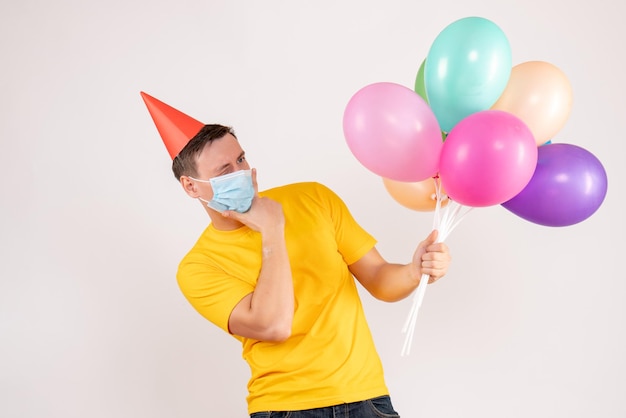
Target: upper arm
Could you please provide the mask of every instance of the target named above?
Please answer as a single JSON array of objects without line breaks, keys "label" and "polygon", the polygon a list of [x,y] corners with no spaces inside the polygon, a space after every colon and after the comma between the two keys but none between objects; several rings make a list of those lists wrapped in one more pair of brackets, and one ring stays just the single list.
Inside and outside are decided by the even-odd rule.
[{"label": "upper arm", "polygon": [[253,294],[251,293],[242,298],[240,302],[236,304],[231,313],[228,320],[228,331],[232,334],[246,338],[261,339],[260,336],[253,332],[254,327],[252,326],[252,322],[249,314],[251,299]]},{"label": "upper arm", "polygon": [[394,302],[405,298],[418,286],[419,280],[415,281],[411,277],[410,265],[405,265],[392,263],[388,263],[379,253],[375,247],[357,261],[349,265],[349,269],[355,277],[371,295],[380,300],[388,302]]},{"label": "upper arm", "polygon": [[206,262],[199,262],[195,259],[188,259],[180,265],[177,275],[177,280],[181,292],[194,309],[206,319],[225,331],[229,332],[229,321],[235,307],[239,305],[244,298],[254,290],[253,284],[235,278],[224,273]]},{"label": "upper arm", "polygon": [[354,276],[365,289],[374,296],[377,297],[377,291],[380,285],[378,277],[379,270],[388,263],[383,258],[375,247],[373,247],[363,256],[355,262],[349,265],[349,269]]},{"label": "upper arm", "polygon": [[[250,293],[243,297],[240,302],[236,304],[232,311],[228,320],[228,331],[235,336],[263,341],[281,342],[286,340],[291,335],[291,321],[275,320],[268,321],[264,320],[262,316],[255,313],[251,310],[252,299],[255,293]],[[289,324],[288,328],[285,324]]]}]

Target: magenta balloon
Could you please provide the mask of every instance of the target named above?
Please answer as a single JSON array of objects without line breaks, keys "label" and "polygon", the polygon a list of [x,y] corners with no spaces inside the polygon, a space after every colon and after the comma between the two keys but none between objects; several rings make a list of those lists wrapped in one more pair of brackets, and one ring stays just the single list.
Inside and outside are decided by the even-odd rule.
[{"label": "magenta balloon", "polygon": [[537,145],[531,132],[524,122],[508,112],[493,110],[487,110],[475,113],[461,120],[449,133],[443,147],[440,164],[440,174],[442,185],[451,199],[463,205],[474,207],[481,207],[499,204],[510,199],[521,191],[532,177],[537,161]]},{"label": "magenta balloon", "polygon": [[583,148],[570,144],[560,143],[540,146],[538,152],[538,163],[533,176],[527,186],[517,195],[501,205],[521,218],[540,225],[557,227],[573,225],[587,219],[600,207],[607,193],[608,182],[606,172],[600,161],[592,154]]},{"label": "magenta balloon", "polygon": [[398,181],[415,182],[424,180],[437,174],[442,146],[441,132],[436,118],[427,103],[414,91],[401,85],[387,82],[382,82],[369,85],[359,90],[350,100],[346,107],[343,117],[343,128],[345,138],[350,150],[361,164],[374,173],[384,178]]}]

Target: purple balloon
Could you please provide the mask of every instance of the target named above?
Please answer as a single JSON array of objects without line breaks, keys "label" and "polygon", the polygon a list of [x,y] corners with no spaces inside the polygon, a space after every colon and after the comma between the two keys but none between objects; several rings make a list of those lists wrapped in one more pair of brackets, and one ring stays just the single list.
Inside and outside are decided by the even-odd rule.
[{"label": "purple balloon", "polygon": [[538,151],[538,160],[536,169],[529,183],[518,195],[506,202],[502,203],[503,207],[522,218],[537,224],[556,227],[573,225],[590,217],[601,205],[606,195],[607,189],[607,177],[606,172],[600,161],[588,151],[578,146],[562,143],[539,146]]}]

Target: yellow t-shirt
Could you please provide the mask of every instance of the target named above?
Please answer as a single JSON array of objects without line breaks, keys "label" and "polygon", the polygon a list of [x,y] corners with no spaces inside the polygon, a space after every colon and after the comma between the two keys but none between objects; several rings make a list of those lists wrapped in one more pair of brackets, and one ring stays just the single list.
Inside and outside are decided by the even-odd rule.
[{"label": "yellow t-shirt", "polygon": [[[298,183],[268,190],[260,194],[282,203],[286,224],[285,232],[294,285],[295,309],[291,338],[281,343],[266,342],[234,336],[243,343],[243,356],[252,370],[248,387],[248,412],[310,409],[357,401],[388,394],[381,364],[363,310],[355,282],[347,266],[355,262],[375,246],[376,240],[358,225],[341,199],[328,188],[318,183]],[[261,266],[261,235],[246,227],[231,231],[218,231],[210,225],[180,264],[177,277],[180,288],[187,299],[200,314],[227,332],[229,316],[236,304],[246,295],[253,292]]]}]

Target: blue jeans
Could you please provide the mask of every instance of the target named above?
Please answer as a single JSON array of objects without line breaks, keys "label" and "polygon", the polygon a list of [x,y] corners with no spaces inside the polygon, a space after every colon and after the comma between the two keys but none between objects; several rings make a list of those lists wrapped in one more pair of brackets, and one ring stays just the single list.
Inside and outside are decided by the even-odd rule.
[{"label": "blue jeans", "polygon": [[250,418],[350,418],[399,418],[398,413],[394,410],[389,396],[383,396],[362,401],[326,407],[297,411],[277,411],[257,412],[250,415]]}]

